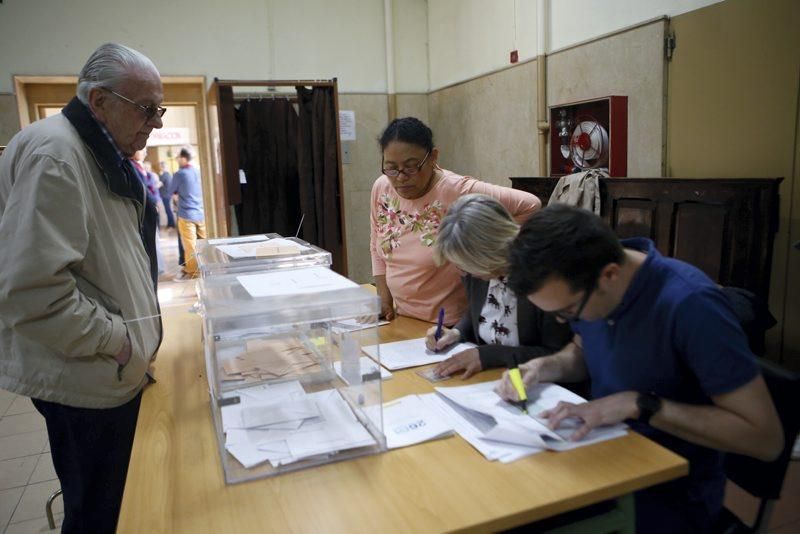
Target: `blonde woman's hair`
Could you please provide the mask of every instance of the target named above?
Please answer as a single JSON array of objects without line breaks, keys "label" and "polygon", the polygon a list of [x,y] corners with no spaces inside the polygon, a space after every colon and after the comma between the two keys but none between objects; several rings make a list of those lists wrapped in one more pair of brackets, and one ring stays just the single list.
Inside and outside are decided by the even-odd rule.
[{"label": "blonde woman's hair", "polygon": [[486,276],[493,276],[505,271],[508,265],[508,254],[511,243],[518,234],[519,227],[502,204],[490,196],[479,194],[470,194],[462,197],[452,204],[441,223],[433,250],[434,260],[438,266],[449,261],[468,273]]}]

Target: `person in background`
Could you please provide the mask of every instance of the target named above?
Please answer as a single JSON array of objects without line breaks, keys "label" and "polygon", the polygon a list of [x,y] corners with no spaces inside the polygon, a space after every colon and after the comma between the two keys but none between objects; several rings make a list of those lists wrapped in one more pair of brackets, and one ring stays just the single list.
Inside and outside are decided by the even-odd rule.
[{"label": "person in background", "polygon": [[185,263],[181,272],[175,277],[175,281],[185,281],[196,277],[198,270],[195,254],[196,242],[198,238],[206,239],[206,229],[204,221],[204,214],[201,183],[198,171],[191,163],[192,156],[189,150],[185,148],[180,151],[178,159],[180,169],[174,174],[171,186],[168,191],[170,197],[176,193],[178,197],[178,229],[184,251]]},{"label": "person in background", "polygon": [[428,330],[426,338],[427,349],[438,351],[443,350],[453,344],[466,341],[479,345],[454,355],[436,366],[434,372],[441,377],[463,371],[462,378],[466,379],[479,371],[494,367],[514,367],[533,358],[554,353],[564,347],[573,337],[569,326],[559,322],[550,314],[546,314],[525,299],[520,299],[507,287],[508,255],[509,247],[519,231],[519,226],[500,202],[486,195],[470,194],[460,198],[452,204],[442,221],[433,247],[434,261],[438,266],[448,261],[464,273],[463,282],[467,292],[468,310],[453,328],[444,328],[439,339],[435,338],[436,326]]},{"label": "person in background", "polygon": [[159,177],[161,184],[159,191],[167,220],[167,228],[175,228],[176,226],[174,215],[172,208],[172,201],[171,197],[168,193],[172,182],[172,175],[168,170],[166,162],[160,160],[159,165],[159,169],[161,173]]},{"label": "person in background", "polygon": [[[708,532],[722,506],[726,478],[723,469],[723,450],[770,461],[784,448],[781,423],[742,329],[724,293],[700,270],[679,260],[663,257],[648,238],[619,239],[597,214],[557,203],[540,211],[525,223],[510,248],[509,286],[519,295],[571,325],[576,337],[562,351],[519,366],[526,386],[539,382],[591,380],[592,401],[583,404],[559,403],[556,408],[540,413],[554,429],[567,419],[579,421],[571,439],[579,440],[596,426],[628,421],[632,428],[689,460],[689,476],[635,493],[637,533]],[[519,399],[506,371],[497,391],[504,399]]]},{"label": "person in background", "polygon": [[[146,150],[142,149],[135,152],[131,158],[131,162],[136,170],[139,178],[144,186],[147,193],[147,209],[155,211],[156,220],[158,221],[158,206],[160,202],[160,196],[157,191],[160,185],[157,175],[149,170],[150,163],[145,160],[146,154]],[[164,260],[160,248],[160,239],[159,224],[156,224],[154,231],[155,236],[154,240],[157,258],[158,272],[159,276],[165,272]]]},{"label": "person in background", "polygon": [[463,194],[482,193],[496,198],[510,213],[517,222],[523,221],[541,206],[539,199],[532,194],[483,182],[445,170],[438,165],[439,151],[434,145],[431,129],[415,117],[407,117],[391,121],[379,140],[382,153],[382,174],[373,185],[371,195],[371,232],[370,247],[373,273],[381,303],[381,317],[392,320],[396,313],[432,322],[436,321],[440,308],[445,310],[444,324],[453,326],[463,315],[468,305],[457,267],[449,263],[437,266],[434,262],[432,248],[442,218],[451,204]]},{"label": "person in background", "polygon": [[146,167],[147,163],[145,159],[147,152],[143,149],[135,152],[131,159],[139,177],[146,189],[149,202],[156,210],[161,197],[158,193],[159,181],[157,177],[154,173],[148,171]]},{"label": "person in background", "polygon": [[46,423],[53,463],[63,493],[64,513],[63,533],[114,533],[117,523],[144,385],[148,383],[147,370],[159,347],[162,330],[156,294],[155,211],[147,208],[146,191],[128,158],[144,147],[153,128],[162,128],[162,83],[157,69],[147,57],[123,45],[108,43],[93,52],[79,74],[77,94],[59,114],[35,122],[14,136],[0,160],[0,241],[4,249],[0,261],[0,388],[30,397]]}]

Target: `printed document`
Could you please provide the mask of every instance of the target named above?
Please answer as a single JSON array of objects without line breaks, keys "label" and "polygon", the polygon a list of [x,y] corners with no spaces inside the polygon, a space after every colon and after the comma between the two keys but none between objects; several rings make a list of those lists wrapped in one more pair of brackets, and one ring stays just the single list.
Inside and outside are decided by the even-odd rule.
[{"label": "printed document", "polygon": [[[443,351],[435,352],[428,350],[425,345],[425,338],[418,338],[379,345],[380,349],[380,364],[390,370],[394,370],[420,366],[441,362],[453,355],[475,346],[471,343],[458,343]],[[378,357],[378,345],[370,345],[362,348],[365,353],[377,361]]]}]

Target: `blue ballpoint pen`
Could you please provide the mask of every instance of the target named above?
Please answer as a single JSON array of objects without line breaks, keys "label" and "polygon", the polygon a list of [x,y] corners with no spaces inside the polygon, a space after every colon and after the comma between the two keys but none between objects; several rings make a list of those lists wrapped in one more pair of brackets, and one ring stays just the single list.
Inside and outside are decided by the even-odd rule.
[{"label": "blue ballpoint pen", "polygon": [[442,335],[443,323],[445,312],[445,308],[441,307],[438,315],[437,326],[434,336],[435,341],[438,342]]}]

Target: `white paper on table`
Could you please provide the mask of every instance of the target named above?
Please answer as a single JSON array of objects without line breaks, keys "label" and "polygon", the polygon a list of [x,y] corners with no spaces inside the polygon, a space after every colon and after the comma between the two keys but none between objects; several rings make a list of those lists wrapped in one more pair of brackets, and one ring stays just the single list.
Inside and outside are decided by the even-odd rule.
[{"label": "white paper on table", "polygon": [[[587,402],[581,397],[563,387],[550,383],[540,383],[528,389],[527,415],[517,407],[501,399],[493,390],[500,381],[495,381],[459,387],[439,387],[435,390],[460,406],[494,417],[500,428],[493,428],[492,433],[484,437],[491,440],[522,445],[532,445],[541,442],[546,448],[554,450],[568,450],[625,435],[627,426],[621,423],[614,425],[595,428],[583,439],[577,442],[569,441],[570,436],[582,423],[575,419],[564,420],[556,430],[551,430],[547,425],[547,421],[537,415],[543,411],[554,408],[561,400],[577,404]],[[538,435],[540,439],[520,437],[520,431]]]},{"label": "white paper on table", "polygon": [[208,244],[213,245],[227,244],[236,243],[246,242],[265,241],[269,239],[265,234],[253,234],[255,235],[239,236],[222,238],[212,239],[208,239]]},{"label": "white paper on table", "polygon": [[374,326],[381,326],[389,324],[389,321],[381,320],[375,323],[362,323],[355,319],[345,319],[347,320],[335,321],[332,322],[331,327],[332,332],[339,334],[348,332],[352,332],[370,328]]},{"label": "white paper on table", "polygon": [[[250,428],[261,427],[281,423],[294,422],[319,416],[320,412],[315,402],[309,399],[299,399],[267,404],[255,404],[243,406],[241,414],[243,423],[245,428]],[[296,428],[299,428],[300,424],[296,424]]]},{"label": "white paper on table", "polygon": [[[371,359],[365,356],[359,357],[360,372],[362,376],[374,373],[375,372],[380,371],[380,375],[382,380],[390,379],[392,377],[392,373],[378,365]],[[333,364],[335,371],[342,379],[346,383],[350,384],[344,377],[342,373],[342,361],[335,361]]]},{"label": "white paper on table", "polygon": [[531,431],[540,434],[545,434],[556,440],[562,439],[557,433],[549,429],[544,423],[538,420],[533,416],[538,412],[535,404],[536,400],[536,388],[540,389],[541,383],[530,390],[529,395],[529,405],[528,414],[524,414],[518,407],[503,400],[494,390],[499,381],[493,381],[464,386],[446,387],[435,387],[436,391],[458,405],[470,410],[484,414],[493,418],[496,422],[512,421],[527,428]]},{"label": "white paper on table", "polygon": [[420,399],[418,395],[409,395],[383,404],[383,428],[387,441],[387,447],[391,449],[403,447],[451,435],[453,431],[452,426],[441,416],[439,411],[432,408]]},{"label": "white paper on table", "polygon": [[237,280],[253,298],[287,295],[307,294],[359,287],[356,283],[340,275],[329,269],[321,267],[307,267],[309,268],[273,271],[265,273],[238,276]]},{"label": "white paper on table", "polygon": [[484,434],[496,425],[495,421],[488,416],[467,410],[444,397],[435,393],[418,395],[426,404],[440,412],[447,422],[451,424],[457,433],[488,460],[508,463],[543,451],[544,449],[490,441],[481,439]]},{"label": "white paper on table", "polygon": [[441,362],[453,355],[476,346],[471,343],[458,343],[443,351],[435,352],[428,350],[425,345],[425,338],[413,339],[378,345],[371,345],[362,347],[363,351],[376,361],[378,357],[378,347],[380,347],[380,364],[390,370],[394,370],[425,365]]},{"label": "white paper on table", "polygon": [[256,446],[249,443],[238,443],[240,444],[225,445],[226,450],[231,454],[247,469],[254,467],[267,461],[269,461],[269,455],[263,451],[259,451]]},{"label": "white paper on table", "polygon": [[267,238],[239,243],[218,245],[216,249],[235,259],[257,257],[259,248],[265,246],[287,247],[291,251],[287,254],[297,254],[311,249],[288,239],[282,238],[265,239]]}]

